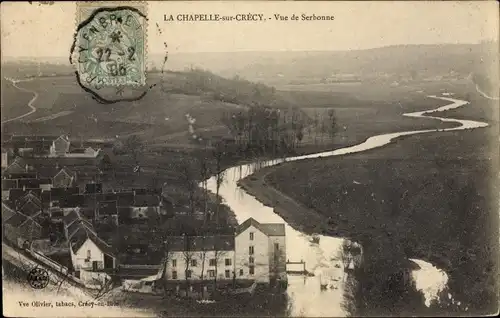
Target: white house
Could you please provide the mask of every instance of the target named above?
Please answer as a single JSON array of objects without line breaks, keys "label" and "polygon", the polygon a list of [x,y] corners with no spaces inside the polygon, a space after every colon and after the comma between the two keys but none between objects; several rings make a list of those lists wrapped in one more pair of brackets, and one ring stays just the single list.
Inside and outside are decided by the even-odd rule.
[{"label": "white house", "polygon": [[166,244],[168,251],[168,259],[165,276],[166,280],[186,280],[186,274],[188,279],[194,281],[203,279],[206,280],[212,280],[216,277],[219,279],[232,279],[234,266],[234,235],[221,235],[219,236],[186,236],[168,237]]},{"label": "white house", "polygon": [[1,168],[3,169],[8,167],[8,152],[4,149],[2,147],[1,152]]},{"label": "white house", "polygon": [[239,281],[253,281],[257,283],[273,284],[278,281],[286,282],[286,257],[285,228],[284,224],[272,223],[260,223],[251,218],[244,222],[238,227],[235,235],[199,236],[183,236],[169,237],[165,242],[166,256],[164,260],[164,270],[163,278],[169,285],[173,285],[178,289],[187,281],[191,286],[208,281],[216,281],[218,285],[226,285]]},{"label": "white house", "polygon": [[50,147],[49,152],[49,156],[53,157],[54,156],[63,156],[67,154],[69,152],[70,144],[69,138],[67,136],[61,135],[53,141],[51,146]]},{"label": "white house", "polygon": [[66,236],[70,246],[70,251],[72,263],[75,270],[78,274],[81,270],[89,272],[104,272],[116,268],[116,260],[112,247],[98,237],[90,223],[80,216],[79,212],[75,209],[63,218]]},{"label": "white house", "polygon": [[99,154],[101,150],[99,149],[96,150],[91,147],[86,147],[88,148],[73,150],[75,151],[65,153],[64,155],[65,157],[74,158],[96,158]]},{"label": "white house", "polygon": [[165,245],[166,256],[164,260],[165,270],[163,274],[163,278],[171,287],[173,286],[178,289],[187,282],[191,285],[201,284],[210,281],[217,283],[218,286],[231,284],[235,278],[234,265],[234,258],[235,254],[234,245],[234,235],[222,235],[212,236],[175,236],[167,238]]},{"label": "white house", "polygon": [[254,218],[250,218],[238,226],[235,241],[235,268],[238,279],[253,279],[257,282],[262,283],[273,283],[277,278],[286,282],[286,243],[285,228],[284,224],[274,223],[258,223]]}]

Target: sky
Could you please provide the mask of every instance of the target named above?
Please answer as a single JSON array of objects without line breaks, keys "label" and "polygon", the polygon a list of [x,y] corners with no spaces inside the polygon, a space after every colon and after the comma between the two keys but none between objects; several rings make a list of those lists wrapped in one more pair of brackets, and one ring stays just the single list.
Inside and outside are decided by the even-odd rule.
[{"label": "sky", "polygon": [[[498,39],[498,5],[496,1],[450,2],[339,2],[278,2],[243,1],[231,2],[220,1],[190,2],[173,2],[153,1],[148,3],[148,44],[150,54],[160,54],[164,52],[164,41],[168,44],[170,53],[185,52],[285,51],[318,51],[363,49],[400,44],[476,43],[482,40]],[[24,3],[2,2],[1,7],[1,23],[2,57],[68,57],[76,25],[76,3],[57,2],[52,5],[43,5]],[[164,14],[173,15],[190,13],[230,15],[251,13],[263,14],[268,20],[261,22],[163,22]],[[334,21],[273,21],[273,14],[289,15],[298,14],[334,15]]]}]

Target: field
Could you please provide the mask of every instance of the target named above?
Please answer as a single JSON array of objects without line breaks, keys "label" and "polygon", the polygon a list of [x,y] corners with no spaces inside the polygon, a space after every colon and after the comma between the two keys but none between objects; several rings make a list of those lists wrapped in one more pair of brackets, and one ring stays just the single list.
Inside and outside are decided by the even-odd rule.
[{"label": "field", "polygon": [[33,96],[31,93],[22,91],[14,87],[12,83],[6,80],[2,80],[1,83],[2,87],[1,100],[1,121],[2,121],[22,115],[30,111],[30,109],[27,105],[30,100]]},{"label": "field", "polygon": [[[184,140],[188,141],[188,125],[185,115],[189,114],[196,119],[195,128],[200,129],[220,125],[219,120],[225,112],[240,108],[236,105],[212,100],[201,95],[200,96],[170,93],[167,88],[157,87],[151,89],[145,97],[135,102],[121,102],[110,105],[99,104],[80,88],[73,77],[48,77],[35,79],[31,81],[19,83],[24,88],[35,91],[40,95],[33,105],[38,109],[35,113],[23,119],[23,124],[15,123],[8,123],[3,128],[4,133],[37,133],[44,134],[65,132],[75,137],[108,139],[136,134],[141,134],[147,141],[152,141],[158,137],[160,141],[170,134],[178,133]],[[3,93],[3,108],[6,118],[11,118],[18,113],[23,114],[21,107],[25,99],[31,98],[33,94],[21,92],[13,87]]]},{"label": "field", "polygon": [[[315,159],[284,164],[272,169],[263,169],[243,182],[245,187],[275,207],[277,212],[294,224],[310,233],[317,232],[333,235],[347,236],[360,240],[367,251],[367,256],[378,260],[402,257],[429,260],[446,270],[450,278],[449,287],[456,299],[469,306],[471,312],[491,312],[496,306],[498,283],[494,277],[497,267],[498,250],[492,249],[498,242],[498,165],[498,109],[495,103],[489,102],[478,94],[462,87],[449,90],[459,97],[467,97],[472,104],[441,114],[445,116],[488,121],[490,127],[471,131],[443,132],[405,137],[387,146],[362,153],[333,158]],[[441,105],[441,101],[426,99],[416,99],[413,104],[418,109],[434,108]],[[359,111],[360,117],[367,116],[378,122],[376,114],[364,109]],[[380,293],[369,289],[364,292],[377,299],[374,303],[382,303]],[[385,132],[398,131],[393,125],[387,124]],[[300,202],[299,206],[294,207],[293,200]]]},{"label": "field", "polygon": [[[193,145],[191,136],[188,132],[187,114],[196,119],[194,126],[197,135],[205,139],[228,134],[221,121],[224,114],[239,111],[246,106],[217,100],[203,92],[193,93],[185,86],[189,84],[182,74],[174,73],[153,73],[148,78],[149,82],[159,84],[147,92],[144,98],[134,102],[120,102],[109,105],[103,105],[94,100],[78,86],[74,77],[68,76],[39,78],[19,83],[20,87],[39,93],[34,105],[38,110],[33,114],[22,119],[22,124],[9,122],[2,127],[3,134],[23,134],[36,133],[40,134],[65,133],[76,138],[111,139],[126,137],[135,134],[139,135],[151,145],[158,146]],[[358,142],[362,136],[385,131],[386,128],[403,129],[417,125],[424,128],[439,124],[423,120],[400,119],[398,115],[407,109],[426,109],[432,101],[424,99],[419,105],[412,102],[414,98],[408,95],[421,96],[420,87],[390,87],[367,83],[360,88],[343,85],[331,86],[329,91],[299,92],[277,91],[278,104],[298,107],[311,117],[316,111],[321,117],[325,107],[335,107],[338,120],[338,128],[335,140],[330,140],[327,134],[321,133],[313,140],[312,134],[317,132],[306,129],[302,151],[310,151],[314,148],[325,149],[334,146]],[[32,94],[11,87],[3,93],[2,111],[4,118],[11,118],[27,109],[24,103],[31,98]],[[353,90],[365,92],[377,92],[377,97],[369,101],[365,95],[354,94]],[[12,86],[9,82],[3,81],[3,85],[7,87]],[[365,134],[359,132],[365,129],[370,129]],[[375,126],[374,115],[378,119]]]}]

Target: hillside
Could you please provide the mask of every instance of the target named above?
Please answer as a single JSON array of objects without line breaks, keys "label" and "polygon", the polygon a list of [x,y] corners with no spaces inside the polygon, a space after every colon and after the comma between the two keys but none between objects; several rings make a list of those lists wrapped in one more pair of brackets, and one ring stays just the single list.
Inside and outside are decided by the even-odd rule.
[{"label": "hillside", "polygon": [[[192,53],[170,52],[164,70],[182,71],[199,68],[230,78],[236,75],[251,80],[260,80],[267,81],[279,78],[286,80],[291,80],[303,78],[323,78],[341,74],[354,74],[360,76],[364,76],[376,74],[396,74],[406,76],[416,72],[427,76],[442,75],[453,71],[465,77],[470,73],[491,69],[498,65],[498,43],[490,42],[486,42],[478,44],[443,44],[421,45],[397,45],[363,50],[341,51],[290,51],[268,52],[208,52]],[[54,73],[69,74],[73,72],[73,68],[69,65],[67,59],[53,57],[30,62],[26,57],[23,61],[5,60],[2,65],[2,70],[5,75],[14,72],[27,72],[35,76],[39,71],[49,76]],[[161,70],[165,55],[161,54],[151,54],[148,58],[148,69],[153,70]]]},{"label": "hillside", "polygon": [[[7,134],[34,133],[42,134],[64,133],[85,138],[107,139],[138,134],[150,141],[186,143],[193,139],[194,135],[203,136],[209,132],[218,131],[224,136],[228,131],[223,126],[222,119],[251,106],[264,106],[287,107],[292,105],[289,100],[276,93],[274,88],[240,79],[227,79],[200,69],[195,69],[185,72],[152,73],[148,75],[149,84],[157,84],[154,88],[150,89],[144,97],[134,102],[120,102],[110,105],[104,105],[94,100],[80,88],[73,76],[38,77],[17,84],[22,89],[15,89],[9,80],[2,80],[2,85],[6,88],[2,95],[2,115],[7,119],[23,113],[28,100],[34,96],[32,92],[39,94],[33,104],[37,109],[35,113],[22,119],[24,123],[10,122],[2,126],[3,132]],[[26,68],[32,67],[32,63],[16,63]]]},{"label": "hillside", "polygon": [[429,76],[446,74],[452,71],[465,76],[481,68],[490,66],[496,50],[489,48],[484,45],[472,45],[459,44],[455,45],[403,45],[356,51],[332,52],[308,52],[301,56],[287,58],[286,52],[280,59],[276,59],[271,62],[262,62],[248,65],[236,71],[241,76],[248,78],[267,78],[279,76],[287,79],[292,78],[321,78],[333,76],[337,74],[354,74],[362,76],[380,73],[404,75],[409,75],[413,72],[421,73]]}]

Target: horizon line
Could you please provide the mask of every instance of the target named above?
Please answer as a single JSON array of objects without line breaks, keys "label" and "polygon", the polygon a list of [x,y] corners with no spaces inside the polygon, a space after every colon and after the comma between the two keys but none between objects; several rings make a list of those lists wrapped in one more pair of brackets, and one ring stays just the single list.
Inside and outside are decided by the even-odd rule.
[{"label": "horizon line", "polygon": [[[394,44],[369,48],[346,49],[340,50],[312,49],[306,50],[302,49],[294,50],[247,50],[225,51],[182,51],[168,52],[169,55],[174,54],[213,54],[255,53],[285,53],[289,52],[298,53],[307,53],[312,52],[316,53],[325,52],[343,52],[366,51],[387,48],[402,46],[429,46],[452,45],[478,45],[486,43],[497,43],[496,39],[491,39],[487,40],[483,40],[475,43],[466,42],[462,43],[427,43],[413,44],[409,43],[403,44]],[[1,59],[4,63],[4,59],[21,60],[32,60],[55,59],[68,59],[68,65],[69,63],[69,57],[65,56],[42,56],[38,57],[32,56],[8,56],[2,55]],[[151,53],[151,56],[158,55],[164,55],[164,52],[160,52],[156,53]]]}]

